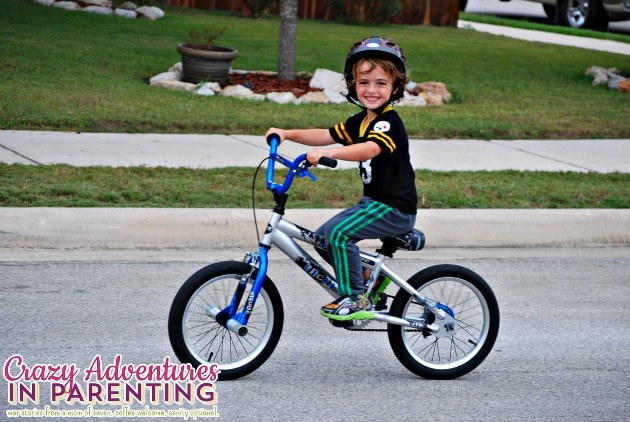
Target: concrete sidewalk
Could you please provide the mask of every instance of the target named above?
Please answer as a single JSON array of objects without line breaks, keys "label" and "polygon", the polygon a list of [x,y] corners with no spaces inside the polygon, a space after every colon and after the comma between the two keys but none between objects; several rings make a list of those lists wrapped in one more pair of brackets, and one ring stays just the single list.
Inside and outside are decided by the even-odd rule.
[{"label": "concrete sidewalk", "polygon": [[[30,164],[67,164],[77,166],[155,166],[201,168],[216,168],[234,166],[256,167],[267,154],[268,149],[263,136],[239,135],[128,134],[96,133],[46,132],[3,130],[0,134],[0,162]],[[509,141],[501,140],[488,141],[476,140],[411,140],[410,145],[411,158],[415,168],[439,171],[493,171],[504,170],[594,172],[600,173],[619,172],[630,173],[630,139],[620,140],[546,140],[542,141],[522,140]],[[298,144],[287,142],[280,147],[280,152],[291,158],[305,152],[309,149]],[[340,162],[340,168],[354,168],[357,164]]]},{"label": "concrete sidewalk", "polygon": [[527,41],[545,43],[606,52],[624,55],[630,55],[630,44],[616,41],[598,39],[578,36],[558,34],[550,32],[530,30],[503,26],[465,21],[460,20],[458,23],[458,28],[465,28],[481,32],[489,33],[495,35],[519,39]]}]

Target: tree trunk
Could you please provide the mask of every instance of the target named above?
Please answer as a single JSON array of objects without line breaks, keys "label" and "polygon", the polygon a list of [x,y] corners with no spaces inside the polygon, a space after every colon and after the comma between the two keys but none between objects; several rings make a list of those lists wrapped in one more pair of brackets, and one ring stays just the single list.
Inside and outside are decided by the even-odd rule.
[{"label": "tree trunk", "polygon": [[278,72],[278,77],[283,80],[295,80],[295,57],[298,14],[298,0],[280,0],[280,24],[279,47]]}]

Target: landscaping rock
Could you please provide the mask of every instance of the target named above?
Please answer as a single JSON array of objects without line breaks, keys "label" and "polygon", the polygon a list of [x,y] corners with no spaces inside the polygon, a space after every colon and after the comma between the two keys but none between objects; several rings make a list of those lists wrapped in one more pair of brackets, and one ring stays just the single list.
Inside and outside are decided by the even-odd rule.
[{"label": "landscaping rock", "polygon": [[89,5],[112,8],[112,1],[110,0],[80,0],[80,3],[83,3]]},{"label": "landscaping rock", "polygon": [[329,97],[325,93],[321,91],[315,92],[309,92],[304,95],[300,97],[296,100],[296,104],[319,103],[329,103],[330,101]]},{"label": "landscaping rock", "polygon": [[195,84],[171,79],[165,79],[154,82],[152,85],[168,89],[175,90],[182,90],[192,92],[195,90],[196,86]]},{"label": "landscaping rock", "polygon": [[217,95],[215,94],[220,93],[221,89],[220,84],[213,82],[208,82],[199,84],[192,94],[198,95],[209,96]]},{"label": "landscaping rock", "polygon": [[409,92],[405,91],[403,98],[399,101],[399,105],[404,106],[416,106],[437,105],[441,105],[444,103],[436,104],[438,103],[433,104],[429,104],[427,100],[423,96],[415,95],[411,95]]},{"label": "landscaping rock", "polygon": [[427,105],[434,106],[440,106],[444,104],[442,97],[432,92],[423,92],[419,93],[419,97],[421,97],[426,100]]},{"label": "landscaping rock", "polygon": [[585,75],[593,76],[592,86],[602,85],[606,85],[609,89],[624,92],[628,92],[625,88],[628,79],[622,75],[619,69],[615,68],[608,68],[608,69],[598,66],[592,66],[586,69]]},{"label": "landscaping rock", "polygon": [[119,9],[135,10],[139,7],[134,3],[129,1],[124,3],[120,6],[119,5]]},{"label": "landscaping rock", "polygon": [[630,92],[630,79],[627,79],[624,81],[619,82],[617,89],[621,92]]},{"label": "landscaping rock", "polygon": [[266,98],[271,101],[281,104],[296,103],[297,99],[293,93],[289,92],[271,92],[266,95]]},{"label": "landscaping rock", "polygon": [[[426,99],[428,98],[439,97],[440,100],[434,100],[442,103],[440,105],[451,100],[452,96],[450,92],[446,89],[446,84],[439,82],[434,82],[430,81],[416,84],[416,85],[411,93],[417,95],[421,95]],[[427,94],[426,96],[421,94]]]},{"label": "landscaping rock", "polygon": [[174,80],[177,81],[181,80],[181,74],[177,72],[173,71],[167,71],[169,72],[164,72],[156,75],[151,78],[150,78],[149,82],[151,85],[155,85],[162,82],[170,80]]},{"label": "landscaping rock", "polygon": [[131,10],[123,8],[118,8],[113,11],[115,15],[131,19],[136,19],[138,16],[137,12],[133,10]]},{"label": "landscaping rock", "polygon": [[110,7],[99,6],[93,5],[89,5],[91,6],[84,7],[82,10],[86,12],[89,12],[104,15],[110,15],[114,14],[114,10]]},{"label": "landscaping rock", "polygon": [[330,102],[334,104],[344,104],[348,101],[346,97],[347,95],[347,90],[345,89],[341,92],[340,92],[335,88],[324,88],[322,92],[328,97],[329,101]]},{"label": "landscaping rock", "polygon": [[612,90],[618,90],[618,87],[619,83],[624,81],[628,78],[618,75],[611,77],[608,82],[607,87]]},{"label": "landscaping rock", "polygon": [[170,72],[178,72],[180,75],[180,80],[182,76],[183,78],[183,66],[181,62],[178,62],[176,63],[167,70]]},{"label": "landscaping rock", "polygon": [[[216,83],[198,85],[191,89],[189,84],[178,84],[182,78],[182,67],[180,62],[171,67],[168,71],[154,76],[149,81],[151,85],[161,86],[171,89],[185,89],[197,95],[219,95],[241,99],[262,100],[267,100],[282,104],[328,103],[337,104],[346,104],[347,89],[343,80],[342,74],[325,69],[317,69],[311,77],[302,74],[293,81],[279,80],[276,72],[263,71],[255,72],[231,69],[228,84],[223,89]],[[439,106],[451,100],[452,96],[443,83],[437,82],[430,82],[418,83],[412,82],[407,85],[403,98],[396,105],[413,107],[426,106]]]},{"label": "landscaping rock", "polygon": [[164,17],[164,12],[160,9],[154,6],[141,6],[135,10],[138,14],[139,17],[143,17],[152,20],[156,20],[160,19]]},{"label": "landscaping rock", "polygon": [[241,85],[237,85],[235,86],[227,86],[221,90],[221,95],[228,97],[233,97],[241,99],[264,100],[265,96],[260,94],[256,94],[251,90]]},{"label": "landscaping rock", "polygon": [[163,10],[154,6],[147,6],[137,7],[135,3],[127,2],[120,7],[114,8],[111,0],[86,0],[74,1],[38,0],[34,0],[35,3],[46,6],[51,6],[69,10],[80,10],[88,12],[106,15],[114,15],[131,19],[140,18],[155,20],[163,18],[165,14]]},{"label": "landscaping rock", "polygon": [[57,1],[52,4],[53,7],[55,7],[67,10],[78,10],[81,8],[78,3],[70,1]]},{"label": "landscaping rock", "polygon": [[344,97],[348,94],[343,74],[326,69],[317,69],[310,80],[309,86],[315,88],[325,90],[327,89],[342,94]]}]

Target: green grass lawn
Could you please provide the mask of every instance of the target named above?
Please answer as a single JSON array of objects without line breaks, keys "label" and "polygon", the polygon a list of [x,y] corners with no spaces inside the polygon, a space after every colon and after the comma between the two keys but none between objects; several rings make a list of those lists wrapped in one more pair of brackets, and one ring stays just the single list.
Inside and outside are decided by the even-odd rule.
[{"label": "green grass lawn", "polygon": [[[111,207],[195,207],[237,208],[250,207],[252,183],[255,172],[254,168],[236,168],[201,170],[197,169],[146,168],[74,167],[65,165],[37,166],[0,164],[0,206],[28,207],[34,206]],[[630,174],[600,174],[503,171],[497,172],[450,172],[416,171],[420,208],[630,208]],[[293,185],[289,206],[295,208],[343,208],[357,201],[361,187],[356,170],[338,170],[312,169],[318,179],[315,184],[307,178],[297,180]],[[272,208],[272,195],[264,188],[264,171],[256,178],[255,199],[257,207]]]},{"label": "green grass lawn", "polygon": [[[234,68],[250,70],[277,70],[279,21],[275,16],[253,20],[221,13],[167,7],[165,17],[159,21],[135,20],[70,11],[36,5],[26,0],[3,0],[0,24],[0,129],[102,132],[141,132],[263,134],[268,127],[330,127],[358,109],[351,105],[288,105],[214,97],[203,97],[149,86],[147,80],[180,60],[175,45],[187,40],[190,29],[229,27],[218,43],[239,49]],[[320,67],[340,71],[349,46],[366,35],[378,34],[392,38],[405,49],[413,81],[444,81],[455,100],[442,107],[399,108],[411,138],[494,139],[566,139],[630,138],[630,95],[593,86],[585,71],[590,66],[616,67],[630,73],[630,56],[522,41],[458,28],[396,25],[357,26],[328,22],[299,20],[295,70],[312,72]],[[0,206],[215,207],[249,207],[253,169],[202,170],[150,168],[77,168],[65,166],[29,166],[0,164]],[[627,174],[591,174],[520,172],[425,172],[418,172],[419,206],[427,208],[628,208],[630,186]],[[343,207],[353,202],[360,191],[353,171],[324,172],[315,190],[308,181],[298,183],[290,204],[297,207]],[[267,194],[260,183],[256,203],[269,206]],[[536,29],[563,31],[567,29],[537,24]],[[614,40],[630,43],[630,37],[615,35]],[[597,33],[603,38],[613,34]]]},{"label": "green grass lawn", "polygon": [[[164,18],[158,21],[136,20],[67,11],[33,4],[25,0],[4,0],[0,22],[2,77],[0,81],[0,128],[100,131],[216,133],[262,134],[269,126],[292,127],[331,126],[357,109],[351,105],[282,105],[217,97],[202,97],[149,86],[147,80],[179,61],[175,45],[187,40],[190,28],[229,27],[218,43],[239,49],[239,56],[233,64],[235,68],[250,70],[277,70],[279,20],[275,18],[250,19],[205,11],[169,8]],[[296,70],[312,72],[320,67],[340,71],[349,46],[363,36],[378,33],[396,40],[405,49],[413,81],[443,81],[455,97],[451,103],[442,107],[398,108],[412,138],[535,139],[540,138],[621,138],[630,136],[627,114],[630,96],[592,85],[585,71],[591,65],[614,67],[630,73],[630,57],[575,48],[528,42],[458,28],[396,25],[357,26],[328,22],[300,20],[298,26]]]}]

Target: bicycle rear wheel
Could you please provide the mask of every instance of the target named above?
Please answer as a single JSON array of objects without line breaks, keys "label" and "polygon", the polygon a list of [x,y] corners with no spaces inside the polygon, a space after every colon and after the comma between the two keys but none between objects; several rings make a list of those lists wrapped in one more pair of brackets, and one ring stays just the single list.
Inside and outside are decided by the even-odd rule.
[{"label": "bicycle rear wheel", "polygon": [[170,342],[176,355],[182,362],[189,363],[196,367],[201,364],[216,362],[221,370],[219,380],[235,379],[247,375],[262,365],[270,356],[278,343],[282,329],[284,315],[282,302],[278,291],[271,279],[266,278],[247,324],[248,333],[244,336],[240,336],[221,325],[209,314],[208,309],[223,309],[230,304],[237,286],[242,276],[249,274],[251,267],[244,262],[228,261],[208,265],[195,273],[183,284],[173,300],[170,311],[168,325]]},{"label": "bicycle rear wheel", "polygon": [[[388,335],[391,346],[396,356],[405,367],[417,375],[431,379],[451,379],[459,377],[475,369],[489,354],[495,342],[499,328],[499,308],[494,294],[484,279],[469,269],[455,265],[446,264],[430,267],[412,276],[408,281],[421,295],[445,305],[453,311],[456,324],[454,331],[445,336],[438,337],[425,330],[388,324]],[[429,318],[429,323],[435,317],[407,292],[402,289],[395,295],[389,314],[402,318]]]}]

